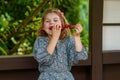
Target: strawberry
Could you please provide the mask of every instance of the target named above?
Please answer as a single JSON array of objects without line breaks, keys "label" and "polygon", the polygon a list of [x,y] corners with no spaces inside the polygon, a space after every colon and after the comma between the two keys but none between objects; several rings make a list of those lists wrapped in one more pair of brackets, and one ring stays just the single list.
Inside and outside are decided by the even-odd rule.
[{"label": "strawberry", "polygon": [[[68,28],[71,29],[72,29],[76,26],[74,25],[62,25],[62,29]],[[52,30],[52,26],[48,29]]]}]

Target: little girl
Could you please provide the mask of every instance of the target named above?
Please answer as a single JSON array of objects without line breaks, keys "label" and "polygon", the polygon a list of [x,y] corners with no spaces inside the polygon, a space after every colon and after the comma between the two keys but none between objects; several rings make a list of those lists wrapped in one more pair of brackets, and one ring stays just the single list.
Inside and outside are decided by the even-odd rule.
[{"label": "little girl", "polygon": [[[38,35],[39,35],[36,40],[34,44],[33,50],[34,56],[34,57],[37,61],[39,65],[40,76],[39,76],[38,80],[74,80],[74,78],[70,71],[72,66],[80,60],[84,60],[88,58],[87,52],[84,46],[82,45],[80,37],[80,33],[82,32],[82,26],[80,24],[76,24],[74,30],[75,28],[75,31],[73,35],[74,36],[70,35],[70,29],[68,28],[62,29],[62,25],[67,25],[68,23],[64,15],[60,10],[52,9],[47,9],[42,18],[40,29],[38,31]],[[49,28],[53,27],[52,28],[52,29]]]}]

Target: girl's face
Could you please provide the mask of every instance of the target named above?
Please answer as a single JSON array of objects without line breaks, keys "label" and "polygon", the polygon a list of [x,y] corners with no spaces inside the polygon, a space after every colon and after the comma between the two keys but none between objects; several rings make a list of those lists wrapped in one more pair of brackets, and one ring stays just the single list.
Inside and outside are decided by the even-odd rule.
[{"label": "girl's face", "polygon": [[45,18],[44,23],[44,25],[43,29],[48,35],[52,35],[52,31],[48,28],[52,27],[55,27],[56,25],[61,26],[61,21],[59,16],[55,13],[48,13]]}]

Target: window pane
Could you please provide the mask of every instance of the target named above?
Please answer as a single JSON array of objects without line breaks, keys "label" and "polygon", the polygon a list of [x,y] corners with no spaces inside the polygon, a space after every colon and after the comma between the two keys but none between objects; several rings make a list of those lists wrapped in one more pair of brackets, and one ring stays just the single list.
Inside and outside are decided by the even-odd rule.
[{"label": "window pane", "polygon": [[104,4],[103,17],[103,23],[120,23],[120,0],[104,0]]},{"label": "window pane", "polygon": [[102,42],[103,46],[103,50],[120,50],[120,26],[106,26],[108,27],[104,26],[103,29],[103,44]]}]

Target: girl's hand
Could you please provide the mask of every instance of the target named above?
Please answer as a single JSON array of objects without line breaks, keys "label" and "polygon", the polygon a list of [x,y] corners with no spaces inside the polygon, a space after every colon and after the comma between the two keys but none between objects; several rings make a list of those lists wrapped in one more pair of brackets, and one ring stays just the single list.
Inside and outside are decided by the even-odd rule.
[{"label": "girl's hand", "polygon": [[82,25],[80,24],[76,24],[75,27],[75,31],[74,36],[76,37],[80,37],[80,33],[81,33],[83,29],[82,30]]},{"label": "girl's hand", "polygon": [[61,33],[61,27],[58,25],[54,25],[52,29],[52,35],[48,38],[50,38],[50,41],[48,45],[47,44],[47,49],[48,51],[51,55],[54,54],[54,51],[58,40]]},{"label": "girl's hand", "polygon": [[61,32],[61,26],[59,25],[55,25],[54,27],[53,25],[52,32],[52,38],[59,39]]}]

